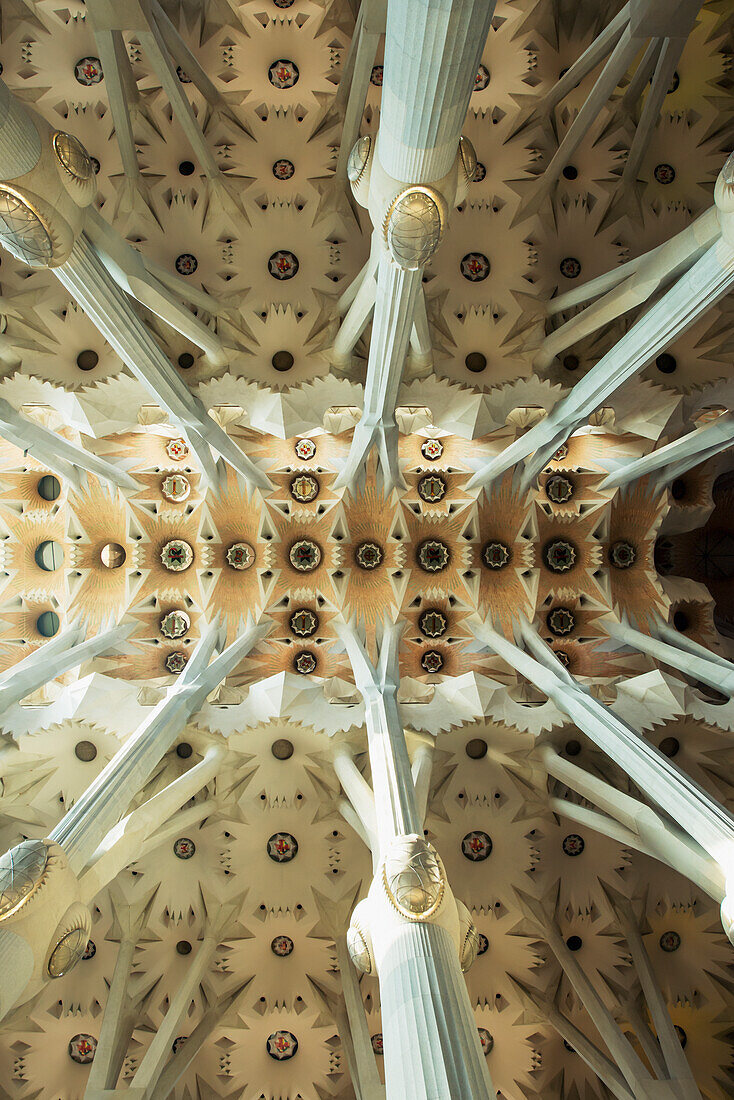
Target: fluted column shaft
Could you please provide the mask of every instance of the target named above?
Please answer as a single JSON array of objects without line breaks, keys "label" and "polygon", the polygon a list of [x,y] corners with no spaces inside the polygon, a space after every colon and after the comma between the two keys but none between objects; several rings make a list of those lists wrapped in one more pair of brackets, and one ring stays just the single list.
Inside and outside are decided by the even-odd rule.
[{"label": "fluted column shaft", "polygon": [[[387,1092],[391,1100],[484,1100],[494,1095],[455,943],[447,929],[438,923],[408,921],[392,913],[388,919],[371,922],[372,942],[379,976]],[[352,627],[336,627],[351,659],[357,688],[363,696],[375,806],[376,827],[382,857],[396,839],[407,834],[423,834],[423,818],[418,808],[407,747],[397,703],[399,626],[385,627],[378,668],[374,669]]]},{"label": "fluted column shaft", "polygon": [[443,178],[452,166],[494,7],[490,0],[389,0],[388,7],[380,123],[380,160],[388,174],[397,180],[413,183],[424,183]]}]

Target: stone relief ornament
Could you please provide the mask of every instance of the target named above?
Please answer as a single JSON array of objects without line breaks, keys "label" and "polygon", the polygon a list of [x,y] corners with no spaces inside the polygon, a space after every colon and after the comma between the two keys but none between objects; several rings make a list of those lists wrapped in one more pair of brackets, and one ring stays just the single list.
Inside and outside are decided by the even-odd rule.
[{"label": "stone relief ornament", "polygon": [[439,246],[445,228],[447,211],[445,201],[439,193],[427,187],[417,186],[403,190],[393,201],[384,221],[384,234],[386,243],[395,262],[404,270],[417,270],[424,266]]},{"label": "stone relief ornament", "polygon": [[0,921],[6,919],[18,910],[27,898],[31,896],[42,882],[48,858],[48,847],[43,840],[25,840],[0,856]]},{"label": "stone relief ornament", "polygon": [[460,943],[459,954],[462,971],[467,972],[475,961],[479,948],[479,934],[467,907],[457,899],[456,903],[459,917],[460,933]]},{"label": "stone relief ornament", "polygon": [[396,838],[391,844],[382,864],[382,880],[387,897],[402,916],[411,921],[426,921],[439,909],[443,899],[446,885],[444,870],[438,854],[433,846],[418,834],[408,834]]},{"label": "stone relief ornament", "polygon": [[352,963],[364,974],[372,974],[373,967],[372,962],[372,954],[360,927],[354,922],[354,914],[352,914],[352,921],[347,931],[347,946]]},{"label": "stone relief ornament", "polygon": [[62,977],[70,971],[84,958],[91,931],[91,916],[87,907],[79,902],[73,902],[67,910],[61,922],[56,929],[51,941],[53,945],[47,963],[47,971],[50,978],[54,979]]}]

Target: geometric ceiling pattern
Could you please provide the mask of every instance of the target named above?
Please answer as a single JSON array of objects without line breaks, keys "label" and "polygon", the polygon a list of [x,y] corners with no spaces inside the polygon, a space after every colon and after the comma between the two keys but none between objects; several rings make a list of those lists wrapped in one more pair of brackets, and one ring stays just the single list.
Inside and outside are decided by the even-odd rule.
[{"label": "geometric ceiling pattern", "polygon": [[[497,0],[450,157],[441,176],[391,175],[424,197],[382,208],[378,134],[389,113],[391,0],[164,0],[132,4],[2,0],[0,64],[18,116],[44,119],[68,189],[0,143],[0,447],[0,851],[51,838],[42,859],[32,843],[15,870],[0,859],[0,931],[39,895],[61,897],[50,923],[1,941],[0,1100],[327,1100],[376,1100],[406,1092],[388,1066],[390,1040],[409,1070],[437,1053],[389,1014],[374,883],[415,915],[417,885],[392,887],[368,682],[391,683],[410,794],[416,882],[449,895],[485,1086],[437,1086],[435,1096],[496,1096],[502,1100],[714,1100],[734,1094],[734,980],[724,901],[732,855],[715,855],[689,826],[684,794],[664,798],[569,705],[560,682],[580,684],[592,714],[612,713],[729,820],[734,808],[734,464],[730,447],[732,299],[719,292],[621,380],[605,389],[593,369],[619,370],[618,347],[645,340],[644,314],[725,231],[722,171],[734,139],[732,6],[721,0],[673,5]],[[163,747],[94,819],[95,780],[144,730]],[[439,228],[419,261],[407,263],[387,322],[384,258],[418,247],[430,214]],[[14,977],[24,936],[43,941],[26,989]],[[715,443],[644,466],[647,454],[716,431]],[[574,421],[554,420],[587,380],[598,387]],[[419,117],[430,66],[399,93]],[[401,631],[387,675],[392,623]]]}]

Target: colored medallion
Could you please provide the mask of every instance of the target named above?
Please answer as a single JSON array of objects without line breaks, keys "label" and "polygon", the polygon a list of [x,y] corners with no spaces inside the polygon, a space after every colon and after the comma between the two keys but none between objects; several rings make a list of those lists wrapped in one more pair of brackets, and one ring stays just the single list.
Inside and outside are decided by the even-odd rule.
[{"label": "colored medallion", "polygon": [[667,953],[671,953],[677,951],[681,945],[681,937],[677,932],[670,930],[663,933],[660,938],[659,943],[662,950]]},{"label": "colored medallion", "polygon": [[226,560],[229,566],[234,569],[240,571],[244,571],[250,568],[253,564],[255,560],[255,551],[249,543],[243,542],[239,542],[231,545],[226,552]]},{"label": "colored medallion", "polygon": [[494,1044],[494,1040],[492,1035],[486,1028],[481,1027],[477,1028],[483,1053],[485,1057],[489,1055],[493,1048]]},{"label": "colored medallion", "polygon": [[371,1036],[371,1043],[374,1053],[379,1056],[383,1056],[384,1052],[383,1037],[382,1033],[376,1033]]},{"label": "colored medallion", "polygon": [[81,957],[83,962],[92,959],[96,954],[96,946],[93,940],[88,940],[87,944]]},{"label": "colored medallion", "polygon": [[362,569],[367,571],[376,569],[383,562],[383,551],[381,547],[375,543],[368,541],[360,544],[355,550],[355,563]]},{"label": "colored medallion", "polygon": [[311,610],[306,608],[298,608],[290,617],[289,623],[291,631],[299,637],[310,637],[317,631],[319,624],[318,616]]},{"label": "colored medallion", "polygon": [[570,479],[559,474],[554,474],[548,478],[545,484],[545,491],[546,495],[550,501],[556,504],[562,504],[568,501],[573,497],[574,491],[574,484]]},{"label": "colored medallion", "polygon": [[293,61],[285,59],[276,60],[269,68],[268,73],[268,78],[271,84],[277,89],[284,90],[291,88],[299,81],[299,70]]},{"label": "colored medallion", "polygon": [[74,75],[78,83],[85,86],[90,86],[99,83],[103,80],[103,72],[100,59],[96,57],[89,56],[84,57],[77,61],[74,67]]},{"label": "colored medallion", "polygon": [[284,158],[282,158],[275,161],[272,166],[272,174],[276,179],[284,181],[289,180],[294,175],[295,169],[293,162]]},{"label": "colored medallion", "polygon": [[675,181],[676,175],[675,169],[669,163],[659,163],[654,170],[654,177],[657,182],[663,185],[668,185]]},{"label": "colored medallion", "polygon": [[543,559],[548,569],[552,572],[560,574],[567,572],[572,569],[576,561],[576,549],[572,543],[561,539],[555,539],[546,545],[543,551]]},{"label": "colored medallion", "polygon": [[191,488],[190,483],[186,477],[180,474],[173,474],[168,476],[161,482],[161,491],[163,496],[168,500],[172,502],[182,502],[187,499],[190,494]]},{"label": "colored medallion", "polygon": [[186,542],[179,539],[174,539],[165,544],[161,551],[161,560],[166,569],[177,572],[184,571],[189,568],[194,559],[193,551],[190,545]]},{"label": "colored medallion", "polygon": [[286,957],[293,953],[294,947],[294,942],[288,935],[280,935],[273,938],[271,942],[271,951],[278,957]]},{"label": "colored medallion", "polygon": [[581,263],[576,257],[566,257],[561,260],[559,267],[560,272],[565,278],[574,279],[578,277],[581,273]]},{"label": "colored medallion", "polygon": [[89,1034],[80,1033],[72,1037],[68,1045],[68,1053],[70,1058],[77,1064],[84,1065],[91,1063],[94,1059],[95,1054],[97,1047],[97,1039]]},{"label": "colored medallion", "polygon": [[486,66],[480,63],[475,78],[473,91],[480,91],[486,89],[490,80],[490,74]]},{"label": "colored medallion", "polygon": [[486,168],[484,164],[478,161],[477,162],[474,175],[472,182],[477,183],[482,182],[486,177]]},{"label": "colored medallion", "polygon": [[169,672],[177,675],[183,672],[188,662],[188,656],[183,652],[177,651],[168,655],[165,662],[166,667]]},{"label": "colored medallion", "polygon": [[175,261],[175,267],[177,272],[183,276],[189,276],[195,273],[198,267],[198,261],[194,255],[189,253],[183,253],[178,256]]},{"label": "colored medallion", "polygon": [[267,854],[272,861],[281,863],[288,862],[294,859],[298,851],[298,843],[295,838],[290,833],[280,832],[272,835],[267,842]]},{"label": "colored medallion", "polygon": [[585,846],[585,841],[579,834],[568,834],[564,839],[562,843],[562,848],[565,855],[572,857],[576,857],[583,853]]},{"label": "colored medallion", "polygon": [[298,1040],[292,1032],[284,1030],[278,1030],[269,1036],[266,1043],[267,1052],[274,1060],[286,1060],[294,1057],[298,1049]]},{"label": "colored medallion", "polygon": [[439,439],[431,438],[433,439],[426,439],[421,445],[421,453],[423,457],[430,461],[435,461],[440,458],[443,454],[444,449],[443,445]]},{"label": "colored medallion", "polygon": [[160,629],[162,634],[168,638],[174,640],[184,636],[190,628],[190,618],[186,612],[179,610],[173,610],[164,615],[160,622]]},{"label": "colored medallion", "polygon": [[436,674],[441,670],[444,664],[444,660],[442,655],[439,651],[433,650],[428,650],[422,655],[421,662],[421,666],[428,674]]},{"label": "colored medallion", "polygon": [[174,461],[182,461],[188,457],[189,453],[189,448],[184,438],[179,437],[168,440],[165,447],[167,456]]},{"label": "colored medallion", "polygon": [[315,656],[309,651],[302,651],[295,656],[293,663],[295,671],[304,675],[308,675],[314,672],[317,666],[317,661]]},{"label": "colored medallion", "polygon": [[319,565],[322,557],[320,548],[315,542],[305,539],[301,539],[292,546],[289,553],[289,560],[292,566],[300,572],[310,572],[316,569]]},{"label": "colored medallion", "polygon": [[437,475],[427,475],[418,482],[418,491],[419,495],[423,501],[430,503],[438,502],[443,498],[446,492],[446,483],[443,478]]},{"label": "colored medallion", "polygon": [[172,1052],[175,1054],[183,1047],[187,1040],[187,1036],[179,1036],[174,1039],[172,1046]]},{"label": "colored medallion", "polygon": [[175,856],[182,860],[188,860],[194,856],[196,849],[195,843],[189,838],[182,837],[177,839],[173,845],[173,851]]},{"label": "colored medallion", "polygon": [[463,854],[468,860],[478,862],[486,860],[491,854],[493,845],[491,839],[487,833],[483,831],[476,830],[466,834],[462,841],[462,850]]},{"label": "colored medallion", "polygon": [[383,82],[384,68],[382,65],[374,65],[371,71],[370,82],[373,86],[382,87]]},{"label": "colored medallion", "polygon": [[631,567],[634,563],[636,559],[636,549],[632,544],[623,540],[615,542],[610,548],[609,553],[610,564],[617,569],[625,569]]},{"label": "colored medallion", "polygon": [[570,633],[575,627],[575,618],[572,612],[568,608],[562,607],[556,607],[549,612],[546,620],[548,628],[554,636],[564,636]]},{"label": "colored medallion", "polygon": [[319,483],[317,479],[310,475],[299,475],[290,482],[290,492],[293,499],[301,503],[308,503],[314,500],[317,496],[319,492]]},{"label": "colored medallion", "polygon": [[424,636],[431,638],[441,637],[445,634],[448,625],[446,617],[443,612],[437,609],[427,609],[419,616],[419,629]]},{"label": "colored medallion", "polygon": [[498,541],[492,541],[485,544],[482,550],[482,562],[489,568],[495,570],[501,569],[509,563],[511,555],[509,548],[504,544]]},{"label": "colored medallion", "polygon": [[489,940],[484,934],[480,933],[478,935],[478,939],[477,956],[481,956],[487,952],[489,948]]},{"label": "colored medallion", "polygon": [[269,257],[268,264],[268,269],[271,276],[280,281],[288,280],[294,277],[297,273],[299,269],[299,262],[294,253],[286,250],[278,250]]},{"label": "colored medallion", "polygon": [[469,281],[475,282],[484,281],[488,276],[490,272],[490,263],[487,257],[483,254],[476,252],[472,252],[465,255],[460,262],[460,270],[463,277]]},{"label": "colored medallion", "polygon": [[450,555],[448,547],[442,542],[438,540],[426,540],[419,546],[416,557],[419,565],[426,572],[441,572],[449,565]]},{"label": "colored medallion", "polygon": [[316,444],[312,439],[306,438],[302,438],[296,442],[294,450],[297,457],[304,461],[309,461],[315,457],[316,453]]}]

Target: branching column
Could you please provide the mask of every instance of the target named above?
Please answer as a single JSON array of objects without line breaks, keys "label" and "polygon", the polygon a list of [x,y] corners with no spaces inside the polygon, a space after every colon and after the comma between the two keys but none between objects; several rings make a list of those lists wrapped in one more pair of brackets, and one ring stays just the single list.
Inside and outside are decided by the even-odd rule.
[{"label": "branching column", "polygon": [[[185,669],[164,700],[153,709],[151,715],[127,741],[49,835],[48,840],[22,842],[1,858],[5,864],[18,869],[11,886],[0,899],[0,1020],[16,1004],[23,1003],[36,994],[50,977],[59,977],[78,962],[92,926],[87,904],[84,869],[93,861],[92,879],[99,890],[109,880],[101,872],[103,865],[112,876],[121,868],[114,851],[118,842],[123,849],[132,834],[142,843],[180,802],[193,794],[185,776],[172,785],[174,793],[162,792],[130,816],[130,829],[123,828],[105,844],[106,838],[177,737],[188,719],[265,633],[266,627],[251,626],[209,663],[221,636],[219,626],[212,624],[203,635]],[[212,758],[205,758],[195,779],[205,784],[212,775]]]},{"label": "branching column", "polygon": [[698,428],[636,460],[624,462],[604,479],[599,487],[600,491],[628,485],[639,478],[654,473],[658,473],[658,484],[669,483],[692,468],[724,451],[734,444],[734,416],[730,413],[718,417],[713,423]]},{"label": "branching column", "polygon": [[112,628],[90,639],[83,640],[84,630],[79,624],[70,625],[27,656],[23,660],[0,675],[0,715],[45,684],[84,662],[106,653],[115,648],[127,638],[134,628],[134,623],[126,623]]},{"label": "branching column", "polygon": [[734,943],[734,819],[721,805],[644,738],[575,681],[527,622],[522,625],[523,639],[534,656],[509,641],[486,624],[476,624],[473,629],[477,638],[540,688],[589,738],[621,767],[641,790],[667,813],[673,812],[678,824],[723,871],[727,894],[722,904],[722,921],[728,937]]},{"label": "branching column", "polygon": [[721,233],[700,257],[597,363],[551,411],[547,417],[478,470],[469,483],[469,487],[487,486],[517,463],[526,460],[523,484],[529,486],[555,452],[613,392],[645,367],[678,336],[686,330],[734,285],[734,154],[728,159],[717,180],[715,198]]},{"label": "branching column", "polygon": [[351,625],[338,628],[352,664],[356,684],[363,698],[374,793],[375,823],[381,858],[368,897],[355,908],[349,933],[350,953],[361,969],[375,969],[379,975],[388,1097],[403,1100],[487,1098],[494,1095],[460,964],[460,916],[437,852],[423,839],[423,821],[418,809],[408,753],[397,704],[398,672],[397,654],[400,627],[386,626],[376,670]]},{"label": "branching column", "polygon": [[[458,203],[474,170],[474,153],[470,172],[459,150],[459,140],[494,4],[483,0],[388,0],[380,128],[376,142],[361,138],[349,158],[349,174],[356,200],[368,208],[376,231],[372,247],[379,250],[373,329],[367,368],[364,414],[355,431],[348,459],[336,483],[350,487],[359,476],[373,447],[377,446],[388,490],[401,483],[397,452],[398,434],[395,413],[399,385],[417,312],[424,267],[439,245],[451,205]],[[371,285],[366,282],[350,314],[350,333],[365,324]],[[427,326],[421,309],[414,340],[419,362],[428,363]],[[347,341],[337,339],[341,356]]]},{"label": "branching column", "polygon": [[55,432],[25,417],[11,406],[8,401],[0,397],[0,435],[24,453],[30,454],[38,461],[70,484],[76,490],[80,490],[85,473],[90,473],[118,488],[135,491],[140,488],[138,482],[125,471],[93,453],[71,442]]},{"label": "branching column", "polygon": [[553,916],[546,914],[542,904],[530,896],[517,891],[523,913],[537,928],[548,944],[579,999],[585,1008],[611,1057],[604,1053],[551,1002],[535,990],[515,980],[526,998],[545,1013],[549,1021],[598,1076],[618,1100],[700,1100],[700,1094],[676,1033],[657,983],[629,902],[615,894],[613,899],[620,909],[620,920],[654,1027],[653,1031],[642,1014],[635,1013],[636,1036],[649,1064],[642,1059],[606,1004],[575,955],[566,944]]},{"label": "branching column", "polygon": [[[651,656],[660,663],[677,669],[683,673],[727,695],[734,695],[734,664],[719,655],[712,653],[688,638],[681,644],[681,635],[663,623],[652,627],[653,634],[646,634],[625,623],[610,618],[604,625],[610,637]],[[662,631],[667,631],[663,641]]]}]

